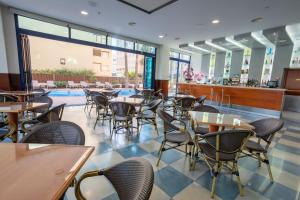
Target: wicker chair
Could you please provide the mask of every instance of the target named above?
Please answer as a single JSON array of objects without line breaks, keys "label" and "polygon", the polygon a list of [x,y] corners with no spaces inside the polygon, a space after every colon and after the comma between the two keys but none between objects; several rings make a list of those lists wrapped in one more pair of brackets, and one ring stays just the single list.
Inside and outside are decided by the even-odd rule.
[{"label": "wicker chair", "polygon": [[0,94],[0,102],[17,102],[18,100],[18,98],[14,96],[10,95],[4,95]]},{"label": "wicker chair", "polygon": [[89,112],[90,115],[92,108],[96,107],[94,100],[93,102],[93,97],[98,96],[100,96],[109,97],[103,93],[95,91],[89,91],[89,96],[90,100],[89,105],[91,105]]},{"label": "wicker chair", "polygon": [[111,124],[111,114],[109,112],[109,106],[108,108],[109,103],[108,98],[105,96],[99,95],[101,96],[95,96],[94,95],[93,100],[95,103],[96,107],[96,111],[97,117],[94,126],[94,130],[98,121],[102,116],[102,124],[104,124],[104,120],[107,119],[109,120],[109,124]]},{"label": "wicker chair", "polygon": [[[193,110],[193,111],[204,112],[215,113],[219,113],[219,110],[211,106],[206,105],[202,105],[202,106],[195,107]],[[192,128],[195,133],[195,134],[202,135],[209,133],[209,129],[201,126],[194,127],[192,122]]]},{"label": "wicker chair", "polygon": [[193,97],[184,97],[177,100],[175,100],[174,115],[174,116],[178,114],[178,110],[181,120],[184,117],[188,118],[188,111],[191,111],[193,108],[196,101],[197,100]]},{"label": "wicker chair", "polygon": [[76,124],[72,122],[64,121],[54,121],[52,122],[46,123],[42,125],[34,127],[30,133],[23,138],[21,142],[24,143],[28,143],[49,144],[57,144],[78,145],[84,145],[85,143],[85,136],[83,130]]},{"label": "wicker chair", "polygon": [[133,98],[139,98],[144,99],[144,96],[143,95],[135,94],[128,97]]},{"label": "wicker chair", "polygon": [[[159,108],[157,112],[159,116],[163,121],[164,127],[164,138],[158,153],[159,157],[157,162],[157,166],[158,166],[163,152],[172,149],[176,148],[180,146],[185,145],[185,152],[191,159],[191,150],[193,145],[194,145],[190,134],[187,130],[187,126],[186,126],[185,122],[182,121],[175,118],[166,112],[160,109]],[[174,122],[180,123],[181,125],[180,127],[175,124]],[[188,144],[190,146],[189,151],[189,153],[187,149]],[[165,148],[167,142],[169,144],[167,148]]]},{"label": "wicker chair", "polygon": [[41,95],[30,99],[29,100],[28,102],[43,103],[47,103],[48,105],[47,107],[43,108],[39,108],[32,111],[34,113],[43,113],[49,110],[51,107],[53,103],[53,101],[50,97]]},{"label": "wicker chair", "polygon": [[204,95],[202,96],[200,96],[200,97],[196,99],[196,102],[195,107],[204,105],[205,99],[206,101],[206,96]]},{"label": "wicker chair", "polygon": [[[40,125],[46,123],[54,121],[60,121],[62,118],[64,108],[65,104],[62,104],[58,106],[52,108],[46,112],[32,119],[23,121],[21,125],[22,131],[25,133],[27,133],[31,131],[32,127],[36,125]],[[26,128],[26,126],[29,126],[29,128]]]},{"label": "wicker chair", "polygon": [[[250,156],[258,160],[258,164],[260,168],[262,162],[264,162],[267,166],[269,175],[272,182],[274,181],[270,166],[269,161],[267,154],[270,145],[276,133],[280,130],[281,130],[284,125],[283,121],[279,119],[269,118],[265,118],[267,119],[263,119],[255,121],[251,123],[250,124],[255,127],[254,132],[257,134],[255,134],[257,141],[250,140],[246,143],[245,147],[245,151],[243,153],[248,156]],[[265,144],[261,144],[263,140]],[[262,153],[263,157],[261,155]]]},{"label": "wicker chair", "polygon": [[114,132],[116,133],[120,130],[122,129],[126,129],[129,134],[132,134],[133,132],[133,118],[136,112],[136,111],[135,107],[131,104],[123,102],[114,102],[110,104],[109,105],[110,109],[112,113],[112,116],[113,126],[111,130],[111,140]]},{"label": "wicker chair", "polygon": [[84,110],[87,110],[89,105],[92,105],[92,101],[91,97],[90,92],[88,89],[84,88],[83,90],[85,95],[86,101],[85,105]]},{"label": "wicker chair", "polygon": [[124,161],[109,168],[97,171],[93,171],[87,172],[81,176],[77,183],[75,187],[75,195],[78,200],[84,200],[86,199],[83,195],[80,189],[80,185],[83,180],[89,177],[100,176],[105,176],[111,183],[115,189],[117,193],[120,200],[148,200],[150,197],[152,191],[154,179],[154,174],[153,169],[150,163],[144,159],[140,158],[133,158]]},{"label": "wicker chair", "polygon": [[151,89],[146,89],[142,91],[142,96],[143,94],[146,103],[149,103],[153,98],[153,90]]},{"label": "wicker chair", "polygon": [[[207,134],[202,137],[206,142],[201,141],[197,139],[197,136],[195,136],[195,144],[201,152],[206,163],[210,169],[213,177],[211,192],[211,197],[214,198],[215,193],[217,176],[219,175],[223,166],[226,166],[237,178],[238,187],[240,192],[240,195],[243,196],[242,184],[240,180],[237,162],[240,154],[246,142],[253,132],[246,130],[226,130],[228,131],[223,131],[212,133]],[[232,162],[232,166],[227,165],[228,162]],[[196,160],[193,164],[195,165]]]},{"label": "wicker chair", "polygon": [[148,104],[147,104],[143,110],[143,107],[141,111],[137,116],[137,128],[139,133],[139,127],[146,124],[150,124],[154,125],[155,129],[157,133],[158,136],[159,134],[156,121],[156,116],[158,106],[162,103],[162,100],[160,99],[156,100],[154,100]]},{"label": "wicker chair", "polygon": [[140,94],[141,92],[141,91],[135,88],[134,87],[135,93],[136,94]]},{"label": "wicker chair", "polygon": [[[7,129],[8,125],[7,114],[5,113],[0,113],[0,141],[2,141],[6,138],[8,138],[12,139],[12,136],[14,132],[14,130],[10,130],[8,127]],[[0,95],[0,102],[16,102],[17,100],[17,98],[13,96],[7,95]]]}]

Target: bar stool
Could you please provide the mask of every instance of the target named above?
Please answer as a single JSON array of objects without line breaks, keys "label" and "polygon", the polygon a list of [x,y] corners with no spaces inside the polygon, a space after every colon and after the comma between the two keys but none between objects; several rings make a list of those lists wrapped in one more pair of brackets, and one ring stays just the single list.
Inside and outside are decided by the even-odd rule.
[{"label": "bar stool", "polygon": [[223,107],[224,103],[224,97],[227,98],[227,112],[231,106],[231,96],[227,94],[225,94],[224,89],[225,88],[222,88],[222,92],[220,106]]}]

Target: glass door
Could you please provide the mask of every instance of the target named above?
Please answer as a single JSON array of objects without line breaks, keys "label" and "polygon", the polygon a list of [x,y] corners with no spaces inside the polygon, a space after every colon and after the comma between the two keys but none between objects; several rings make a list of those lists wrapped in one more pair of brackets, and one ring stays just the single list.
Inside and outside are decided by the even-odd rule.
[{"label": "glass door", "polygon": [[178,76],[177,78],[178,65],[178,61],[170,60],[169,65],[169,76],[168,91],[170,96],[175,94],[176,92],[177,84],[177,80]]}]

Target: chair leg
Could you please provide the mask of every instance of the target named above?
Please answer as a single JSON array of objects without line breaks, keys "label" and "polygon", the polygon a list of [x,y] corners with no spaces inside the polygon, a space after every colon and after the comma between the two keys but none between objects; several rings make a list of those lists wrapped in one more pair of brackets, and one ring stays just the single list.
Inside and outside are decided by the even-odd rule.
[{"label": "chair leg", "polygon": [[164,149],[163,150],[165,143],[165,141],[163,141],[160,148],[159,152],[158,159],[156,166],[158,166],[162,155],[162,153]]},{"label": "chair leg", "polygon": [[240,196],[244,196],[243,189],[239,174],[237,163],[234,163],[233,166],[233,174],[235,174],[237,179],[238,189],[239,187]]},{"label": "chair leg", "polygon": [[274,181],[271,169],[270,165],[269,160],[266,153],[263,153],[263,154],[265,158],[264,162],[266,163],[268,170],[268,171],[270,178],[271,182],[275,182]]},{"label": "chair leg", "polygon": [[94,124],[94,130],[98,121],[98,115]]},{"label": "chair leg", "polygon": [[219,167],[218,165],[220,164],[215,164],[213,171],[213,178],[211,192],[211,198],[214,198],[216,187],[216,183]]},{"label": "chair leg", "polygon": [[260,153],[256,153],[256,154],[258,161],[258,167],[261,167],[261,160]]},{"label": "chair leg", "polygon": [[159,134],[156,121],[154,118],[153,123],[155,127],[155,131],[156,130],[158,137],[159,135]]}]

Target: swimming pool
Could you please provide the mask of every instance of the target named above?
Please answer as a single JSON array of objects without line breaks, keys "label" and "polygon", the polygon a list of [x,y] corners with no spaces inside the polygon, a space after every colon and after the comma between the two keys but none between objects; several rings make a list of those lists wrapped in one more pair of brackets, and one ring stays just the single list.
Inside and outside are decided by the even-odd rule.
[{"label": "swimming pool", "polygon": [[[66,89],[64,90],[52,90],[49,94],[49,96],[56,97],[76,97],[85,96],[83,90],[78,90]],[[120,96],[130,96],[134,94],[136,94],[135,93],[134,89],[121,89],[119,95]],[[118,91],[117,89],[113,91]]]}]

